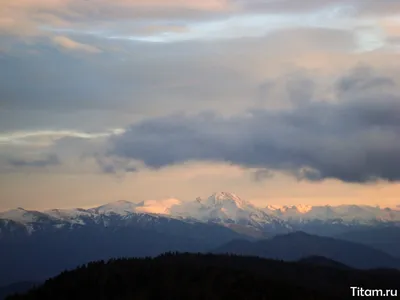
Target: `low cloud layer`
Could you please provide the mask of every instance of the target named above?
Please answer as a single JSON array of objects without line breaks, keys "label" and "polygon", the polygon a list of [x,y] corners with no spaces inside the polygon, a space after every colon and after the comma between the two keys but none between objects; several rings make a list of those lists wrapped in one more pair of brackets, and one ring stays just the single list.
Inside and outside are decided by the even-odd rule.
[{"label": "low cloud layer", "polygon": [[[364,73],[356,70],[338,80],[338,94],[343,98],[338,102],[321,102],[311,101],[285,110],[260,110],[241,115],[225,118],[216,113],[207,113],[192,115],[179,114],[147,120],[129,127],[124,134],[112,138],[113,149],[110,154],[126,158],[141,160],[149,167],[158,168],[193,160],[227,162],[246,167],[264,168],[288,172],[298,177],[313,180],[333,178],[348,182],[366,182],[379,180],[400,181],[400,97],[382,88],[396,84],[388,78],[376,75],[366,68]],[[367,95],[358,89],[365,85],[371,88]]]},{"label": "low cloud layer", "polygon": [[57,155],[53,154],[49,154],[51,155],[48,155],[44,158],[40,158],[31,160],[25,159],[9,159],[8,164],[14,167],[36,167],[40,168],[44,167],[53,166],[61,164],[61,163]]}]

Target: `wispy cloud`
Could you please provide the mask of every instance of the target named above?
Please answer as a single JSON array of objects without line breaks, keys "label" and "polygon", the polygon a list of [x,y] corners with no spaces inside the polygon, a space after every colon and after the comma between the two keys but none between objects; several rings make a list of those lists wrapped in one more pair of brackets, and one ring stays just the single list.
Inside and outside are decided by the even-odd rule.
[{"label": "wispy cloud", "polygon": [[[0,6],[0,34],[19,37],[48,36],[57,45],[65,48],[93,52],[99,52],[98,47],[75,41],[69,36],[54,37],[54,33],[93,35],[98,37],[147,42],[175,42],[189,40],[216,39],[261,36],[271,31],[300,26],[314,28],[328,28],[353,30],[357,27],[364,27],[368,24],[379,29],[381,25],[376,21],[377,17],[387,16],[388,18],[400,13],[400,6],[392,1],[380,1],[378,6],[374,1],[333,1],[329,0],[317,1],[312,0],[300,3],[296,0],[268,1],[209,0],[205,1],[156,0],[152,1],[126,0],[109,1],[111,0],[89,1],[72,0],[58,1],[43,0],[35,1],[18,0],[10,2],[4,1]],[[375,38],[379,35],[370,31],[367,38],[363,32],[362,43]]]},{"label": "wispy cloud", "polygon": [[109,137],[109,136],[123,133],[125,129],[121,129],[117,128],[106,132],[91,132],[93,133],[76,131],[60,130],[48,130],[26,131],[6,132],[0,133],[0,145],[30,145],[41,144],[47,146],[60,139],[68,137],[73,137],[83,139],[93,139]]},{"label": "wispy cloud", "polygon": [[71,51],[80,51],[90,53],[99,53],[103,52],[99,49],[93,46],[82,43],[77,42],[67,37],[63,36],[57,36],[53,38],[53,42],[59,47],[64,50]]}]

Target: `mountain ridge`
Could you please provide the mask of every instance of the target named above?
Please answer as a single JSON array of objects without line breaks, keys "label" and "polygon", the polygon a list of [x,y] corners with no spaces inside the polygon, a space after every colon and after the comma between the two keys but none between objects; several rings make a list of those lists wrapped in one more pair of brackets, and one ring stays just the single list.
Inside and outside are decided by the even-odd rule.
[{"label": "mountain ridge", "polygon": [[83,225],[91,218],[95,223],[104,215],[118,215],[124,217],[134,214],[142,213],[180,219],[191,219],[203,222],[212,222],[230,226],[243,227],[242,231],[251,228],[255,230],[284,232],[292,230],[299,225],[309,226],[314,222],[321,221],[331,225],[364,225],[389,224],[393,223],[400,224],[400,211],[388,208],[383,209],[377,206],[357,205],[320,206],[296,205],[258,207],[234,194],[227,192],[217,192],[204,199],[199,197],[192,201],[183,201],[173,198],[157,200],[146,200],[136,203],[124,200],[117,201],[87,209],[78,208],[72,209],[52,209],[43,211],[27,210],[21,208],[0,212],[0,218],[14,221],[25,225],[42,221],[58,221]]},{"label": "mountain ridge", "polygon": [[[0,246],[4,253],[0,258],[0,264],[5,268],[0,274],[0,282],[43,279],[65,269],[90,260],[126,256],[153,256],[166,251],[209,251],[232,241],[241,245],[253,246],[249,241],[264,243],[274,236],[302,231],[319,235],[333,235],[366,227],[381,227],[390,226],[399,231],[398,223],[373,219],[367,222],[362,217],[360,221],[348,220],[339,218],[347,213],[358,213],[359,217],[365,211],[367,217],[375,216],[370,212],[380,212],[376,208],[349,206],[347,211],[343,206],[338,208],[328,207],[319,210],[307,220],[286,217],[270,213],[231,193],[220,192],[203,199],[199,197],[193,201],[185,202],[172,198],[165,199],[161,202],[156,200],[147,200],[137,203],[121,200],[87,209],[52,209],[41,212],[21,209],[0,213]],[[277,250],[278,255],[286,252],[285,248],[304,251],[303,255],[318,255],[326,253],[305,252],[320,243],[324,246],[325,240],[318,237],[317,242],[312,238],[289,244]],[[361,244],[353,247],[367,254],[367,260],[375,261],[369,253],[377,253],[377,261],[385,262],[383,266],[390,266],[391,259],[375,249],[366,251]],[[340,262],[350,265],[348,258],[339,257]],[[328,259],[335,259],[327,249]],[[326,219],[326,211],[331,212],[330,219]],[[298,245],[309,245],[309,248],[303,249]],[[340,243],[341,247],[348,247],[347,243]],[[293,255],[292,259],[299,259],[303,257]],[[309,215],[310,210],[300,215]]]},{"label": "mountain ridge", "polygon": [[281,259],[287,261],[298,261],[308,257],[317,256],[332,260],[357,269],[393,268],[400,269],[400,259],[394,257],[384,252],[365,245],[329,237],[325,237],[314,235],[299,231],[273,237],[269,239],[256,241],[233,240],[213,250],[212,253],[219,254],[228,254],[254,256],[272,259]]}]

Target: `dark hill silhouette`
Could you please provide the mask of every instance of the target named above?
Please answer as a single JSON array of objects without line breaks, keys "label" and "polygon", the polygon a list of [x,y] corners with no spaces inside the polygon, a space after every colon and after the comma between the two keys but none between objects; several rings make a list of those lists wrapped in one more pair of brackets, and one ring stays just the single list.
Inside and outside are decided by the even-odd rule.
[{"label": "dark hill silhouette", "polygon": [[330,267],[340,269],[346,269],[344,270],[353,269],[348,266],[339,262],[327,258],[322,256],[320,256],[314,255],[316,256],[311,256],[303,258],[297,261],[300,263],[313,265],[320,266]]},{"label": "dark hill silhouette", "polygon": [[385,252],[393,256],[400,258],[400,227],[388,226],[389,227],[375,228],[369,228],[361,230],[354,230],[346,232],[334,237],[341,239],[355,242],[367,245]]},{"label": "dark hill silhouette", "polygon": [[45,282],[42,286],[24,295],[13,295],[7,300],[27,300],[102,299],[106,300],[145,299],[205,299],[210,300],[231,299],[294,299],[298,300],[307,299],[352,299],[350,286],[361,286],[370,288],[393,289],[400,287],[400,272],[391,270],[368,271],[354,270],[345,270],[338,268],[318,266],[294,262],[286,262],[270,260],[253,257],[245,257],[226,255],[182,254],[168,253],[155,258],[127,259],[93,262],[82,266],[72,271],[64,272],[58,276]]},{"label": "dark hill silhouette", "polygon": [[253,242],[238,240],[232,241],[212,251],[214,253],[226,253],[255,256],[290,261],[296,261],[308,256],[322,256],[354,268],[364,269],[381,268],[400,268],[400,260],[391,256],[388,254],[368,246],[347,241],[326,237],[312,235],[302,232],[297,232],[288,234],[276,236],[270,239]]},{"label": "dark hill silhouette", "polygon": [[131,224],[119,225],[120,219],[113,219],[107,220],[114,226],[106,227],[97,224],[61,229],[57,231],[46,230],[38,231],[30,236],[20,235],[21,234],[0,238],[0,286],[22,281],[42,281],[61,272],[66,269],[70,269],[89,261],[122,257],[136,257],[155,256],[168,251],[193,252],[203,252],[241,236],[229,229],[215,224],[191,223],[159,217],[154,217],[154,221],[141,224],[138,216],[138,221],[130,220]]},{"label": "dark hill silhouette", "polygon": [[15,283],[5,286],[0,287],[0,300],[4,300],[6,296],[19,292],[17,293],[25,292],[33,288],[34,287],[39,285],[40,284],[35,282],[31,282],[25,281],[27,282],[21,282]]}]

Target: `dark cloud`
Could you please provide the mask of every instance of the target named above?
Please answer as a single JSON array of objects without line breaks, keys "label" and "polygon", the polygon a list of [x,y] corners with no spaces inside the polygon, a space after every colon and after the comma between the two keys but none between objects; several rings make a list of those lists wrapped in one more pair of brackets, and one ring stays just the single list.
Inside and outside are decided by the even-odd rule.
[{"label": "dark cloud", "polygon": [[53,166],[61,164],[61,163],[57,155],[53,154],[51,154],[46,157],[42,159],[27,160],[23,159],[9,159],[8,161],[9,165],[10,165],[14,167],[44,167]]},{"label": "dark cloud", "polygon": [[98,158],[97,157],[96,161],[102,172],[108,174],[116,174],[117,172],[117,171],[116,167],[112,164],[105,162],[102,160]]},{"label": "dark cloud", "polygon": [[135,167],[127,167],[123,170],[125,170],[125,172],[130,173],[134,173],[138,171],[139,170]]},{"label": "dark cloud", "polygon": [[257,170],[252,173],[252,177],[254,181],[259,182],[269,178],[272,178],[274,176],[273,172],[267,169],[260,169],[258,170]]},{"label": "dark cloud", "polygon": [[138,168],[135,166],[133,166],[131,162],[125,159],[118,158],[112,157],[106,155],[96,154],[95,157],[96,162],[100,169],[103,173],[116,175],[118,176],[123,174],[124,173],[133,173],[138,172]]},{"label": "dark cloud", "polygon": [[369,92],[373,89],[380,88],[388,88],[392,87],[396,85],[395,81],[391,78],[387,76],[383,76],[375,73],[374,70],[367,66],[359,66],[355,68],[349,73],[338,80],[336,86],[339,93],[344,93],[357,92],[364,91]]},{"label": "dark cloud", "polygon": [[[141,160],[149,167],[158,168],[191,160],[210,161],[223,161],[243,166],[279,170],[290,173],[300,179],[319,180],[329,178],[335,178],[348,182],[365,182],[379,180],[400,181],[400,98],[394,94],[380,92],[379,94],[371,93],[368,97],[361,93],[349,100],[336,102],[317,102],[309,101],[286,110],[259,110],[227,118],[214,113],[207,113],[192,115],[177,114],[160,118],[150,119],[128,127],[126,132],[120,136],[111,137],[113,148],[110,154],[125,158]],[[393,83],[388,79],[373,76],[372,72],[366,78],[356,79],[360,74],[354,70],[352,79],[348,75],[338,80],[338,87],[346,80],[351,83],[343,90],[368,88],[364,82],[381,82],[374,87]],[[302,100],[307,94],[300,92],[299,96]]]},{"label": "dark cloud", "polygon": [[296,105],[303,105],[310,101],[310,100],[314,98],[314,94],[316,86],[316,82],[301,72],[296,72],[298,73],[290,74],[286,79],[286,89],[288,93],[290,101]]}]

